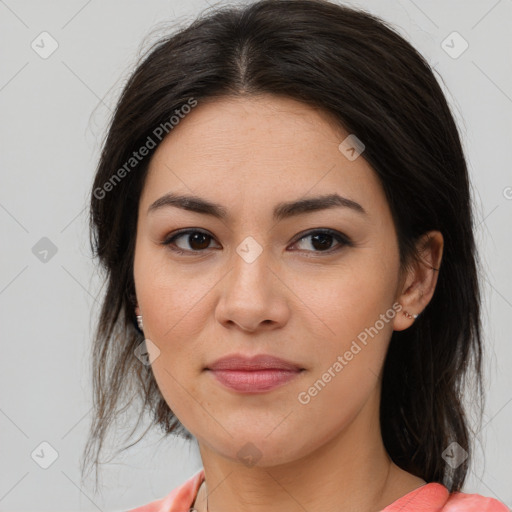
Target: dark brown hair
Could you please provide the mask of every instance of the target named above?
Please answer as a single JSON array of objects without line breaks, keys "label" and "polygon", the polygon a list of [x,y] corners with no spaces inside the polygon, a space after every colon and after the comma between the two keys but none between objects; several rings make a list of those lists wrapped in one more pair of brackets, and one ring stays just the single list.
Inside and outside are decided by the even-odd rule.
[{"label": "dark brown hair", "polygon": [[467,167],[457,127],[446,100],[430,66],[418,52],[384,21],[365,12],[321,0],[265,0],[243,6],[226,6],[200,16],[188,26],[161,39],[148,50],[125,85],[110,122],[92,188],[90,208],[91,246],[105,273],[106,288],[93,347],[94,414],[84,460],[94,459],[96,469],[106,433],[116,418],[139,398],[141,419],[146,411],[163,432],[194,439],[171,411],[158,388],[150,367],[142,364],[133,352],[144,339],[134,322],[135,295],[133,269],[138,203],[154,148],[128,172],[126,165],[134,151],[146,144],[153,133],[193,98],[197,103],[225,96],[278,95],[289,97],[331,113],[346,131],[357,136],[366,146],[363,155],[378,176],[390,206],[397,233],[402,269],[419,258],[414,245],[427,230],[440,230],[444,237],[443,260],[433,298],[411,328],[393,332],[383,371],[380,419],[384,445],[392,460],[403,469],[430,482],[442,482],[451,492],[462,489],[471,457],[454,469],[443,460],[442,453],[453,440],[471,454],[469,426],[463,403],[467,375],[476,376],[476,396],[483,405],[479,267],[474,237],[474,223]]}]

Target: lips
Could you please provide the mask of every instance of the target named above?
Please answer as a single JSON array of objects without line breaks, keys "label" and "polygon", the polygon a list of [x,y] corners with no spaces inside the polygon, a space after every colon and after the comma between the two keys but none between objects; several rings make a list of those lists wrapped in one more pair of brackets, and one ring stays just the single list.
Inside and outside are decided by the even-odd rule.
[{"label": "lips", "polygon": [[209,372],[220,383],[233,391],[244,393],[260,393],[270,391],[280,387],[298,377],[302,372],[298,370],[295,371],[270,369],[270,370],[239,371],[235,370],[210,370]]},{"label": "lips", "polygon": [[266,354],[262,354],[250,357],[239,354],[231,354],[215,361],[207,366],[205,370],[224,386],[232,391],[240,393],[265,393],[280,387],[300,376],[304,369],[299,364]]},{"label": "lips", "polygon": [[304,369],[299,364],[266,354],[262,354],[250,357],[239,354],[232,354],[223,357],[208,365],[205,369],[215,371],[225,370],[240,371],[277,370],[298,372]]}]

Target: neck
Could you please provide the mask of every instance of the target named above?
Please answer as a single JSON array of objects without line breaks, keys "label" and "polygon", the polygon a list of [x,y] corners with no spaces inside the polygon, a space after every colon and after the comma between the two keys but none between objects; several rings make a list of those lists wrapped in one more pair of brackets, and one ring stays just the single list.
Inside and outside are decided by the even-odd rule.
[{"label": "neck", "polygon": [[[359,511],[370,512],[381,510],[400,497],[423,485],[425,481],[402,470],[393,463],[384,449],[379,428],[367,427],[379,425],[378,418],[370,418],[363,409],[352,423],[328,441],[303,457],[289,462],[264,466],[257,465],[249,467],[240,461],[234,461],[210,449],[206,444],[198,442],[205,473],[205,479],[193,507],[200,512],[233,512],[241,510],[248,512],[302,512],[306,510],[321,510],[327,512]],[[368,404],[367,411],[375,410],[374,404]]]}]

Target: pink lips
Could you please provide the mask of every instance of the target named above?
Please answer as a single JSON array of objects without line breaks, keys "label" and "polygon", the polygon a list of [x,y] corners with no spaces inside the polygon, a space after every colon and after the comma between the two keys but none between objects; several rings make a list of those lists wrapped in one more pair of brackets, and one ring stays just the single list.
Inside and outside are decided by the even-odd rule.
[{"label": "pink lips", "polygon": [[252,357],[245,357],[241,355],[233,354],[222,358],[209,365],[205,370],[209,370],[218,381],[229,388],[239,392],[254,393],[268,391],[284,384],[291,380],[300,374],[303,369],[297,364],[275,357],[262,354]]}]

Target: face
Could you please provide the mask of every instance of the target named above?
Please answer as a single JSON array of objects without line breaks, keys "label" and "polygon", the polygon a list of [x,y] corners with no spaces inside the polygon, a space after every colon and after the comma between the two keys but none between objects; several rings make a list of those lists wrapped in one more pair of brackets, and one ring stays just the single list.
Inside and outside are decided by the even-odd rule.
[{"label": "face", "polygon": [[[268,96],[253,98],[227,98],[198,104],[161,143],[152,158],[139,205],[134,270],[137,299],[144,325],[144,334],[160,351],[151,366],[162,395],[182,424],[206,447],[227,458],[235,460],[240,449],[251,442],[262,466],[296,460],[338,436],[380,392],[379,377],[393,328],[399,280],[399,255],[395,229],[386,198],[375,173],[362,156],[350,158],[338,146],[348,135],[326,114],[294,100]],[[246,355],[267,354],[298,364],[303,370],[274,389],[253,393],[236,391],[221,384],[206,367],[219,358],[234,353]],[[160,207],[149,207],[166,194],[194,196],[222,207],[223,218],[160,202]],[[317,204],[317,209],[283,207],[285,203],[336,195],[354,202]]]}]

